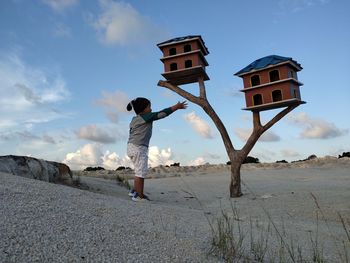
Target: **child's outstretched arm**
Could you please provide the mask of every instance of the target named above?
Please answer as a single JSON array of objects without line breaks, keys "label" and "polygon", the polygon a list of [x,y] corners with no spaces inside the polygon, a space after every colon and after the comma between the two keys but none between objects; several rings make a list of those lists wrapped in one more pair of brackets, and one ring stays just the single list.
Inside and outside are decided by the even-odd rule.
[{"label": "child's outstretched arm", "polygon": [[184,102],[179,102],[171,107],[171,108],[173,112],[179,109],[186,109],[188,105],[187,102],[188,101],[182,101]]},{"label": "child's outstretched arm", "polygon": [[179,109],[186,109],[188,105],[186,100],[182,102],[179,102],[176,104],[170,107],[158,112],[152,112],[144,114],[141,114],[141,117],[147,122],[155,121],[166,117],[170,115],[172,113]]}]

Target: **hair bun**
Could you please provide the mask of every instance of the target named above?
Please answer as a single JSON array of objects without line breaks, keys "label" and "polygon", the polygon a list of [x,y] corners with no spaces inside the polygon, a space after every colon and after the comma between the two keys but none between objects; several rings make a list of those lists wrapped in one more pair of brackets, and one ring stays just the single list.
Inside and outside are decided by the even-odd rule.
[{"label": "hair bun", "polygon": [[132,106],[131,103],[128,103],[127,108],[126,106],[127,111],[131,111],[132,110]]}]

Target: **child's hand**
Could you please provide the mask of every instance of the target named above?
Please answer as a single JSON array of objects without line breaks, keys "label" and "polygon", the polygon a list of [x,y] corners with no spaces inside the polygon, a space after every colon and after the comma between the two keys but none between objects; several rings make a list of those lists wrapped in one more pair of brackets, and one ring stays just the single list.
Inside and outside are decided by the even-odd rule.
[{"label": "child's hand", "polygon": [[174,106],[176,110],[179,109],[186,109],[188,105],[187,102],[188,101],[182,101],[184,102],[179,102],[175,105]]}]

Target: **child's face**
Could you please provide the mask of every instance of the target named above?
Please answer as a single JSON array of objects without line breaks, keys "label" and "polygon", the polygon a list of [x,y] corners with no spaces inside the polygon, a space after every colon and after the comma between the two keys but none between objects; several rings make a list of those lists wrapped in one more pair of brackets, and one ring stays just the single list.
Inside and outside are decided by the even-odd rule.
[{"label": "child's face", "polygon": [[152,112],[151,106],[151,102],[144,110],[143,112],[145,113],[149,113]]}]

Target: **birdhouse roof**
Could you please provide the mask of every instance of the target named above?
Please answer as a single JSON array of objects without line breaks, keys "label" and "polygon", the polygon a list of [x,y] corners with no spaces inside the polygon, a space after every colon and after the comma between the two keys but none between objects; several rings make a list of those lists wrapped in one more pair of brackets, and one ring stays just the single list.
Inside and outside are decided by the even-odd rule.
[{"label": "birdhouse roof", "polygon": [[286,63],[290,64],[299,71],[302,69],[301,65],[290,57],[284,57],[276,55],[271,55],[259,59],[253,62],[247,66],[236,73],[234,75],[241,76],[254,71],[258,71],[266,68],[281,64],[285,64]]},{"label": "birdhouse roof", "polygon": [[209,52],[201,36],[202,35],[189,35],[187,36],[174,38],[157,44],[158,47],[160,48],[165,46],[177,44],[183,42],[187,42],[195,40],[199,41],[202,47],[204,55],[210,54],[209,53]]}]

